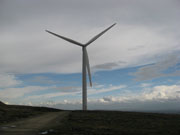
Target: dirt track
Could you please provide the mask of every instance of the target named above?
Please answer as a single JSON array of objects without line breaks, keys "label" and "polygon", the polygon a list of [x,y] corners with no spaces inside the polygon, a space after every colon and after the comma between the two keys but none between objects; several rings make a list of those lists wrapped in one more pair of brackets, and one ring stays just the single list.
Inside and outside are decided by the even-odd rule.
[{"label": "dirt track", "polygon": [[53,127],[57,127],[55,126],[60,125],[64,118],[65,119],[67,117],[70,112],[63,111],[61,112],[54,112],[46,113],[40,116],[33,117],[11,123],[5,124],[0,126],[0,135],[30,135],[43,134],[47,134],[49,132],[56,132],[53,129]]}]

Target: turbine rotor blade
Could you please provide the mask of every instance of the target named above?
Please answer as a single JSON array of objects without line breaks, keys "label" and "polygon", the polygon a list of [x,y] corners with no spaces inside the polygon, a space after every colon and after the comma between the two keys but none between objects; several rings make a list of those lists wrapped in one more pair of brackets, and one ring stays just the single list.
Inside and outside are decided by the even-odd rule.
[{"label": "turbine rotor blade", "polygon": [[47,30],[44,30],[47,32],[53,35],[65,40],[69,42],[77,45],[83,47],[83,44],[78,42],[71,39],[57,34]]},{"label": "turbine rotor blade", "polygon": [[115,23],[109,27],[94,37],[85,44],[85,46],[87,46],[93,42],[107,31],[113,27],[113,26],[117,24]]},{"label": "turbine rotor blade", "polygon": [[92,87],[92,83],[91,76],[90,67],[88,55],[86,48],[85,49],[85,53],[86,61],[86,65],[88,73],[90,86]]}]

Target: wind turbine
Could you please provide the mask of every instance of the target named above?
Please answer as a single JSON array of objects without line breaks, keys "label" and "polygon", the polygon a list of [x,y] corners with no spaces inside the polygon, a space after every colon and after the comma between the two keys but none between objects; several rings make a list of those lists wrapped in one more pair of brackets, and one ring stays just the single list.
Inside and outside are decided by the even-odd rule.
[{"label": "wind turbine", "polygon": [[[83,110],[87,110],[87,87],[86,74],[87,72],[88,70],[88,73],[90,85],[92,87],[91,75],[90,71],[90,67],[88,55],[86,48],[89,45],[102,35],[107,31],[113,27],[113,26],[117,24],[115,23],[97,35],[92,38],[92,39],[87,42],[88,43],[83,44],[71,39],[57,34],[47,30],[44,30],[47,32],[62,39],[74,44],[79,46],[82,47],[82,108]],[[86,72],[86,67],[87,69],[87,70]]]}]

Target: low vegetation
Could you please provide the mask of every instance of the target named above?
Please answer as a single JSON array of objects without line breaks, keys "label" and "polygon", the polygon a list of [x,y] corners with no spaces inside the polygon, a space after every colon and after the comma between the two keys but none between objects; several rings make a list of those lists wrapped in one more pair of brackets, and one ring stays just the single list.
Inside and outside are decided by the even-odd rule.
[{"label": "low vegetation", "polygon": [[15,121],[20,119],[29,117],[42,114],[42,113],[49,112],[59,111],[61,110],[49,108],[43,107],[35,107],[27,106],[11,105],[6,105],[1,102],[0,105],[0,124],[6,123],[8,122]]},{"label": "low vegetation", "polygon": [[73,111],[69,116],[64,122],[64,125],[62,125],[56,129],[58,131],[57,134],[61,134],[84,135],[84,134],[91,135],[115,135],[119,134],[126,135],[179,135],[180,133],[180,115],[165,114],[145,113],[130,112],[108,111],[88,111],[84,112],[80,111]]},{"label": "low vegetation", "polygon": [[[41,133],[46,133],[49,135],[77,135],[118,135],[116,134],[123,135],[180,135],[180,115],[176,114],[171,114],[149,113],[128,112],[112,111],[64,111],[69,114],[60,119],[56,119],[56,125],[47,129],[43,129]],[[43,113],[49,112],[60,111],[60,110],[42,107],[19,106],[0,104],[0,124],[6,123],[11,121],[15,121],[23,118],[32,117],[36,115],[39,115]]]}]

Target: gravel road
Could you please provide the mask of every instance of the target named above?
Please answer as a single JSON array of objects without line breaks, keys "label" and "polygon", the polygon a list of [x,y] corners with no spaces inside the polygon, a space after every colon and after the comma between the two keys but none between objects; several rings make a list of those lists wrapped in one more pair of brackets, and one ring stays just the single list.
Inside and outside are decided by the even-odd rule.
[{"label": "gravel road", "polygon": [[61,111],[63,112],[51,112],[43,114],[44,115],[37,116],[30,118],[25,119],[10,123],[2,125],[0,125],[0,135],[38,135],[42,134],[43,135],[51,133],[49,132],[54,132],[56,131],[52,128],[55,127],[56,127],[61,124],[61,121],[63,124],[63,120],[67,117],[70,112],[66,111]]}]

